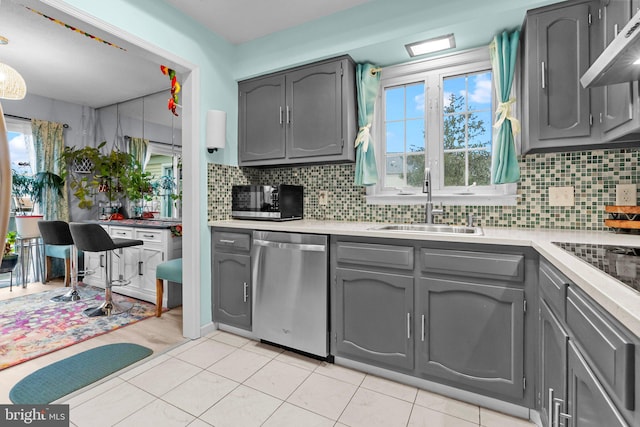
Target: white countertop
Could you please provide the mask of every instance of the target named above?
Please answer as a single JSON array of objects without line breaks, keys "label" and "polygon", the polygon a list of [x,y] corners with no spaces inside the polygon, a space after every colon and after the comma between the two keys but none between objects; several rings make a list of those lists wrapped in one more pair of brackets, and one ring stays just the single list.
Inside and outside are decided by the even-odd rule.
[{"label": "white countertop", "polygon": [[632,289],[593,266],[556,246],[550,242],[590,243],[640,247],[640,236],[605,232],[521,229],[515,228],[483,228],[484,235],[448,234],[431,234],[420,232],[409,232],[374,230],[370,228],[381,227],[382,223],[304,220],[280,222],[243,220],[210,221],[209,226],[244,229],[265,230],[319,234],[345,235],[369,237],[489,244],[532,247],[563,273],[631,331],[640,337],[640,293]]}]

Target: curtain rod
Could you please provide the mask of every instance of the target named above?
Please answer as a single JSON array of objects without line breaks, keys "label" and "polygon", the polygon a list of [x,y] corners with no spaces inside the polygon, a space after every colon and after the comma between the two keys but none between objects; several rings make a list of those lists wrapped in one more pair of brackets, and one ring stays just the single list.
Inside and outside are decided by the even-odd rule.
[{"label": "curtain rod", "polygon": [[[150,143],[165,145],[169,146],[173,146],[182,148],[182,146],[181,145],[173,144],[165,142],[149,140]],[[132,137],[128,135],[125,135],[124,138],[131,139]]]},{"label": "curtain rod", "polygon": [[[4,114],[5,117],[8,117],[21,120],[31,121],[32,119],[27,117],[19,116],[8,114]],[[64,126],[62,127],[66,129],[69,128],[69,125],[65,123],[62,125]]]}]

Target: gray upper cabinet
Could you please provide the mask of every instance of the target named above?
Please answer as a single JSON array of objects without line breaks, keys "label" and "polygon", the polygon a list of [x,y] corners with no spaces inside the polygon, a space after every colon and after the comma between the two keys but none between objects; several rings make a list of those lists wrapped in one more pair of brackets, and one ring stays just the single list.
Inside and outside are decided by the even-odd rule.
[{"label": "gray upper cabinet", "polygon": [[580,85],[579,78],[589,68],[590,52],[590,32],[591,8],[594,2],[572,2],[569,6],[563,5],[537,9],[528,12],[525,23],[524,52],[524,113],[523,152],[536,151],[552,151],[562,147],[580,146],[599,142],[599,135],[592,129],[593,119],[591,112],[591,92]]},{"label": "gray upper cabinet", "polygon": [[[630,82],[606,86],[602,88],[603,102],[601,116],[603,135],[620,136],[630,128],[637,126],[638,114],[635,110],[638,96],[638,82]],[[600,22],[601,48],[604,49],[616,36],[631,18],[632,14],[632,0],[601,0]],[[634,122],[634,114],[636,119]]]},{"label": "gray upper cabinet", "polygon": [[281,159],[285,158],[285,130],[282,108],[285,103],[285,75],[278,75],[239,83],[239,109],[241,113],[239,117],[239,161],[244,162],[256,162]]},{"label": "gray upper cabinet", "polygon": [[259,78],[239,82],[238,157],[240,166],[258,166],[355,161],[354,141],[357,127],[355,79],[355,66],[350,57],[343,57],[324,61]]}]

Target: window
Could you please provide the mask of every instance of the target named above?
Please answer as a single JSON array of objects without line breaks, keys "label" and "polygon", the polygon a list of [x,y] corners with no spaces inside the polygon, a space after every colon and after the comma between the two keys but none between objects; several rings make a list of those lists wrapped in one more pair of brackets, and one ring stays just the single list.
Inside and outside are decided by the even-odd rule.
[{"label": "window", "polygon": [[33,175],[36,171],[36,158],[31,129],[31,123],[27,121],[23,121],[6,118],[7,133],[7,137],[9,144],[9,148],[11,169],[20,174]]},{"label": "window", "polygon": [[[491,173],[493,126],[496,100],[487,48],[482,48],[432,60],[391,67],[383,71],[379,101],[377,105],[375,129],[377,129],[378,161],[380,181],[374,190],[368,192],[372,203],[377,203],[376,198],[387,198],[379,202],[386,203],[396,195],[414,195],[421,198],[425,167],[430,168],[434,198],[458,204],[494,204],[497,199],[511,198],[515,202],[515,185],[491,185]],[[415,197],[402,197],[405,203],[416,203]]]}]

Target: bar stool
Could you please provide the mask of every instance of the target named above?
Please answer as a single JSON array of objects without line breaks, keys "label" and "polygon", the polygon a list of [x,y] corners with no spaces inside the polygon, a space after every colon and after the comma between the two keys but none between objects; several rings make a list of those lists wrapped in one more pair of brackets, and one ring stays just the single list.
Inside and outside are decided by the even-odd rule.
[{"label": "bar stool", "polygon": [[170,260],[157,265],[156,270],[156,317],[161,317],[162,311],[164,281],[182,284],[182,258],[175,258],[177,259]]},{"label": "bar stool", "polygon": [[71,285],[71,289],[66,294],[53,297],[51,300],[57,302],[76,301],[81,298],[77,290],[78,262],[78,253],[71,235],[68,223],[63,221],[51,221],[39,220],[38,226],[45,247],[46,269],[45,267],[44,281],[47,281],[51,267],[51,258],[59,258],[65,260],[65,286]]},{"label": "bar stool", "polygon": [[88,223],[77,223],[71,222],[69,226],[72,237],[77,248],[83,251],[90,252],[106,252],[105,279],[105,302],[97,307],[92,307],[84,310],[84,314],[89,317],[118,314],[131,310],[134,304],[130,304],[115,303],[112,298],[112,286],[127,286],[131,281],[123,278],[112,280],[111,276],[112,264],[112,251],[118,249],[134,246],[142,245],[144,241],[133,239],[111,238],[105,229],[98,224]]}]

